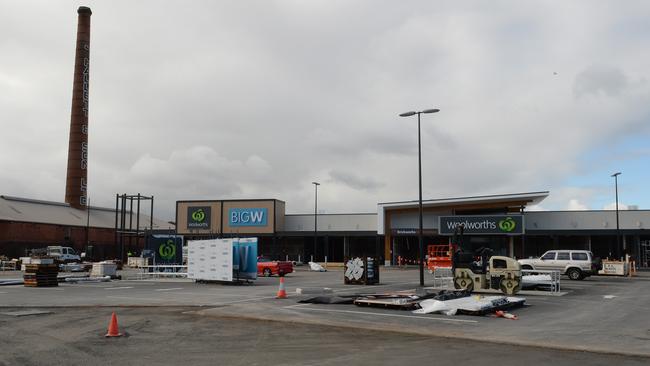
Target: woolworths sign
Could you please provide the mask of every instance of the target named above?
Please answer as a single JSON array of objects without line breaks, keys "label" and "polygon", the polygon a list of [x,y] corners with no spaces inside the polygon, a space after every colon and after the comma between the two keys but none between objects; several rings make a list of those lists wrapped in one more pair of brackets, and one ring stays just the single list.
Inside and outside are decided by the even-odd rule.
[{"label": "woolworths sign", "polygon": [[492,215],[488,216],[439,216],[439,231],[440,235],[453,235],[455,228],[462,224],[464,227],[464,234],[487,235],[501,234],[502,235],[522,235],[524,232],[524,221],[522,215]]},{"label": "woolworths sign", "polygon": [[188,207],[187,212],[187,229],[210,229],[211,219],[211,207],[208,206],[204,207]]}]

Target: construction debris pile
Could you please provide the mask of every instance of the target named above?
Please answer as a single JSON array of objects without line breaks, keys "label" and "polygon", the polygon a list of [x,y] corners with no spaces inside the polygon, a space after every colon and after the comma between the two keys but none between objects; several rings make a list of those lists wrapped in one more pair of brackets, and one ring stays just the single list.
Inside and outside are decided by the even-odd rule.
[{"label": "construction debris pile", "polygon": [[525,302],[525,298],[494,295],[489,296],[472,294],[468,291],[455,291],[443,290],[438,292],[417,293],[413,291],[404,291],[385,293],[342,295],[322,295],[305,299],[298,301],[302,303],[327,304],[353,304],[359,306],[375,307],[411,311],[418,314],[441,313],[447,315],[463,314],[468,315],[484,315],[506,310],[511,308],[523,306]]}]

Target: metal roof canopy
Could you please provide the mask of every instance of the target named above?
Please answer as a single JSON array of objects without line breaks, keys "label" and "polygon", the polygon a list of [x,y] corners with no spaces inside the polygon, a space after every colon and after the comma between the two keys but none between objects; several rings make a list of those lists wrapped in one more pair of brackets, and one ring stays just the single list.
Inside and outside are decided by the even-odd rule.
[{"label": "metal roof canopy", "polygon": [[[24,222],[57,225],[83,227],[87,226],[97,228],[103,228],[114,229],[115,217],[116,210],[109,208],[90,206],[86,209],[75,209],[66,203],[32,199],[0,195],[0,221]],[[174,226],[163,220],[153,217],[153,229],[173,229]],[[140,222],[150,224],[150,215],[140,214]],[[125,214],[127,221],[136,213],[127,211]],[[149,228],[149,225],[141,225],[142,230]]]},{"label": "metal roof canopy", "polygon": [[[549,191],[538,191],[540,192],[517,193],[497,195],[473,196],[452,198],[434,199],[423,200],[422,203],[423,208],[459,208],[468,207],[479,205],[484,205],[498,207],[524,207],[527,205],[533,205],[538,204],[542,201],[549,195]],[[385,212],[388,211],[410,209],[417,209],[419,205],[418,200],[406,201],[378,203],[377,219],[378,235],[385,235]]]},{"label": "metal roof canopy", "polygon": [[[422,200],[423,207],[439,207],[460,206],[476,204],[498,204],[512,202],[525,202],[532,205],[538,204],[542,201],[549,195],[549,191],[539,191],[541,192],[518,193],[498,195],[475,196],[452,198],[434,199]],[[405,201],[378,203],[379,208],[384,208],[393,209],[418,207],[418,200]]]}]

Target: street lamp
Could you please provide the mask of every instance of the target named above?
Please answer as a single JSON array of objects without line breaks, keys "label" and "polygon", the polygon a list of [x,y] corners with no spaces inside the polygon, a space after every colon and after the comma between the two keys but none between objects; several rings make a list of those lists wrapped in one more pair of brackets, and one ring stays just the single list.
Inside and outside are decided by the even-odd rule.
[{"label": "street lamp", "polygon": [[318,186],[321,184],[315,181],[311,183],[314,184],[315,190],[315,198],[314,219],[314,223],[315,221],[314,228],[314,234],[313,253],[314,258],[316,254],[317,240],[317,208]]},{"label": "street lamp", "polygon": [[617,172],[613,174],[610,176],[615,178],[615,193],[616,201],[615,205],[616,213],[616,227],[617,247],[617,251],[621,248],[620,237],[619,216],[618,194],[617,179],[618,176],[621,175],[621,172]]},{"label": "street lamp", "polygon": [[421,144],[420,121],[420,114],[424,113],[425,114],[439,112],[439,109],[427,109],[419,112],[412,111],[406,112],[399,115],[401,117],[409,117],[417,114],[418,118],[418,167],[419,189],[419,230],[418,234],[420,258],[419,264],[420,286],[424,287],[424,261],[423,230],[423,218],[422,195],[422,183],[421,160]]}]

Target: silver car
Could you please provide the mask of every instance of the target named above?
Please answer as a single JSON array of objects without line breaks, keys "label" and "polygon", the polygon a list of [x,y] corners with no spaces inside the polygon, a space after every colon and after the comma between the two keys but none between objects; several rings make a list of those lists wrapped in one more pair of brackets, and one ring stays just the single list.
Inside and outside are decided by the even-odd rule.
[{"label": "silver car", "polygon": [[524,270],[549,270],[560,271],[560,273],[566,275],[572,280],[581,280],[593,274],[596,274],[602,267],[602,263],[599,258],[594,257],[592,252],[584,250],[551,250],[543,254],[540,258],[522,259],[519,262]]}]

